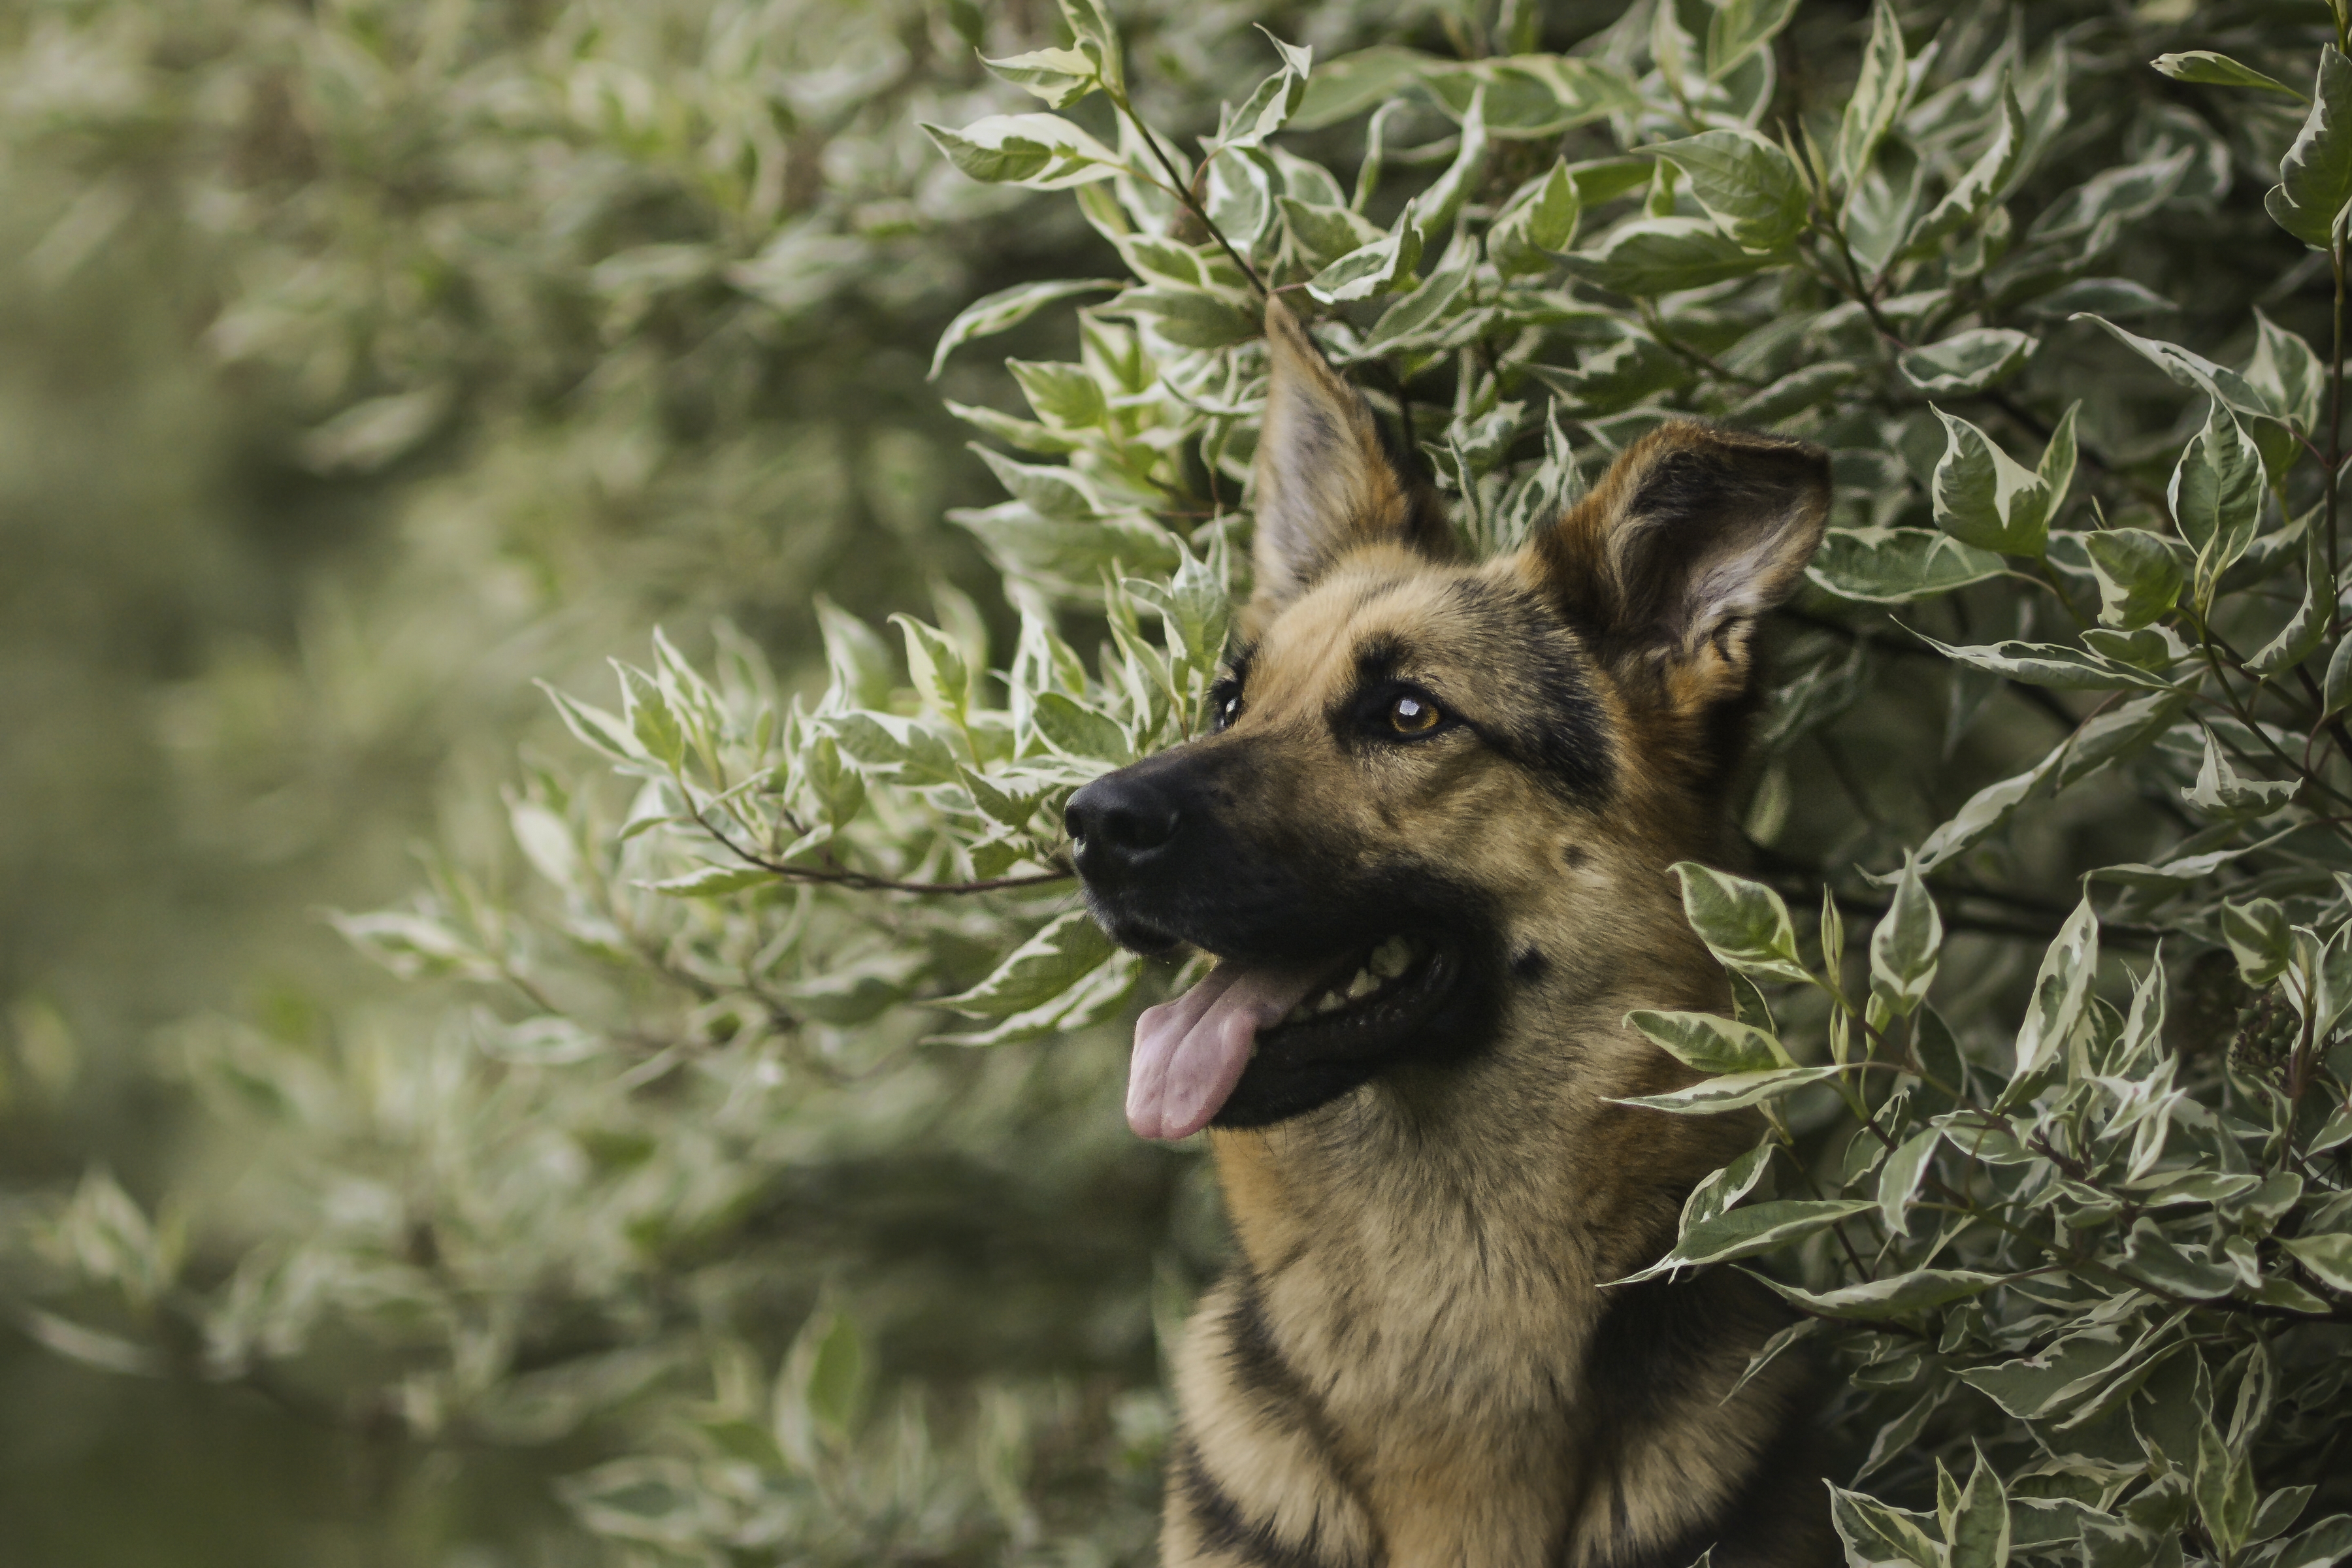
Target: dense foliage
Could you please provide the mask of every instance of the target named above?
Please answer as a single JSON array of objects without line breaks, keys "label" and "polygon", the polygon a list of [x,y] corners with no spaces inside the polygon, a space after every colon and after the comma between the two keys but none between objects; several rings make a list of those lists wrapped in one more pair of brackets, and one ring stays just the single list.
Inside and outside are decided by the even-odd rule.
[{"label": "dense foliage", "polygon": [[[1010,282],[953,319],[930,362],[1006,499],[950,513],[1002,574],[1002,604],[947,585],[884,628],[817,600],[825,668],[803,678],[730,626],[551,695],[575,747],[534,754],[503,800],[515,858],[441,857],[425,896],[339,924],[397,971],[454,982],[447,1010],[294,1030],[209,1021],[170,1042],[236,1155],[142,1203],[101,1172],[23,1207],[8,1279],[44,1342],[99,1365],[245,1384],[311,1417],[457,1448],[570,1447],[569,1514],[625,1561],[1137,1561],[1148,1555],[1162,1405],[1152,1349],[1219,1252],[1213,1194],[1188,1157],[1132,1146],[1112,1113],[1127,1017],[1182,977],[1113,950],[1075,905],[1058,808],[1077,784],[1192,732],[1244,579],[1262,291],[1282,289],[1444,487],[1469,549],[1506,549],[1558,513],[1631,438],[1677,412],[1802,435],[1835,453],[1839,509],[1802,601],[1775,622],[1777,673],[1742,803],[1743,874],[1681,868],[1689,917],[1735,976],[1738,1017],[1636,1014],[1633,1025],[1706,1077],[1644,1114],[1763,1109],[1769,1135],[1693,1194],[1666,1268],[1755,1267],[1800,1313],[1783,1339],[1837,1368],[1838,1520],[1854,1563],[2326,1565],[2352,1548],[2343,1435],[2352,1423],[2352,738],[2337,491],[2352,92],[2343,10],[2282,5],[1844,9],[1779,0],[1654,0],[1581,27],[1522,3],[1444,12],[1414,43],[1364,47],[1345,7],[1250,36],[1227,14],[1130,37],[1093,0],[1066,0],[1059,21],[952,6],[896,36],[979,44],[1001,85],[941,91],[909,68],[836,85],[842,157],[894,192],[801,199],[746,100],[794,7],[700,18],[707,53],[666,92],[610,63],[569,67],[561,94],[498,52],[419,206],[515,182],[616,191],[663,168],[691,211],[591,259],[586,219],[509,237],[404,213],[404,238],[456,253],[386,263],[366,359],[324,353],[359,318],[302,202],[238,208],[300,257],[216,319],[215,338],[340,383],[303,452],[318,467],[395,463],[470,404],[580,447],[568,474],[629,467],[640,424],[549,414],[541,400],[662,397],[679,460],[644,457],[633,508],[743,505],[650,486],[806,482],[760,465],[780,400],[827,395],[780,376],[777,313],[822,336],[853,292],[881,312],[916,309],[942,232],[1022,188],[1021,226],[1063,213],[1092,276]],[[473,312],[501,297],[571,310],[583,275],[600,300],[580,360],[538,361],[541,318]],[[1017,413],[968,344],[1016,330],[1074,358],[1009,361]],[[780,568],[722,527],[709,574]],[[605,36],[556,31],[535,59],[602,59]],[[425,34],[403,47],[420,84],[450,74]],[[493,447],[525,489],[542,470],[518,437]],[[857,451],[845,483],[927,466]]]}]

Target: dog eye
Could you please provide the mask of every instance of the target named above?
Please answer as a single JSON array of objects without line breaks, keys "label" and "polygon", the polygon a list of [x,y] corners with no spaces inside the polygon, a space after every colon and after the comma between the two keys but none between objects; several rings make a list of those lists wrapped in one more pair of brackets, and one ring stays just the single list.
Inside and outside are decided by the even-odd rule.
[{"label": "dog eye", "polygon": [[1210,714],[1213,731],[1222,731],[1236,721],[1242,709],[1242,694],[1239,686],[1231,680],[1217,682],[1209,694]]},{"label": "dog eye", "polygon": [[1430,732],[1442,721],[1443,715],[1437,708],[1424,699],[1412,694],[1401,694],[1392,700],[1388,709],[1388,721],[1391,729],[1400,734],[1415,735]]}]

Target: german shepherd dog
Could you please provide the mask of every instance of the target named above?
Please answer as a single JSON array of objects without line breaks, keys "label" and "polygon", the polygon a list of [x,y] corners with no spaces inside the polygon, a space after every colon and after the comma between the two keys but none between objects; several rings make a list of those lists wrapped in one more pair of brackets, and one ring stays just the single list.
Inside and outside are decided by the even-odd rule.
[{"label": "german shepherd dog", "polygon": [[1167,1477],[1162,1562],[1278,1568],[1685,1568],[1711,1546],[1715,1568],[1833,1562],[1821,1473],[1808,1458],[1806,1374],[1785,1358],[1726,1399],[1780,1318],[1769,1293],[1732,1270],[1607,1289],[1670,1247],[1685,1194],[1759,1133],[1739,1117],[1676,1117],[1612,1102],[1687,1084],[1696,1076],[1622,1023],[1630,1008],[1727,1010],[1727,980],[1683,918],[1669,864],[1714,855],[1745,710],[1753,703],[1755,621],[1792,590],[1822,534],[1831,492],[1825,454],[1801,442],[1669,423],[1627,449],[1595,489],[1523,550],[1486,563],[1459,562],[1436,495],[1386,457],[1372,413],[1278,301],[1267,308],[1271,385],[1255,471],[1255,584],[1208,734],[1094,782],[1070,799],[1066,820],[1093,911],[1119,942],[1156,954],[1190,943],[1218,960],[1206,980],[1139,1020],[1126,1109],[1135,1132],[1172,1141],[1207,1127],[1239,1255],[1192,1318],[1175,1363],[1181,1421]]}]

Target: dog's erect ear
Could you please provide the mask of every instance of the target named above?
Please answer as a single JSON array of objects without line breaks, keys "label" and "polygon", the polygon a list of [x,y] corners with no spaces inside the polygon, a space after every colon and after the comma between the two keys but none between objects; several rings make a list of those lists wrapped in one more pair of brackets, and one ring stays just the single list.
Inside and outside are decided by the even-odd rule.
[{"label": "dog's erect ear", "polygon": [[1452,554],[1453,542],[1440,506],[1427,486],[1404,475],[1385,453],[1370,407],[1322,357],[1296,317],[1277,300],[1270,300],[1265,315],[1271,361],[1265,416],[1255,462],[1255,611],[1263,614],[1292,600],[1348,551],[1380,541],[1403,545],[1440,559]]},{"label": "dog's erect ear", "polygon": [[1675,707],[1704,706],[1744,692],[1750,674],[1752,622],[1792,593],[1822,536],[1832,493],[1827,453],[1804,442],[1675,422],[1653,431],[1622,454],[1595,489],[1531,547],[1531,560],[1558,604],[1607,661]]}]

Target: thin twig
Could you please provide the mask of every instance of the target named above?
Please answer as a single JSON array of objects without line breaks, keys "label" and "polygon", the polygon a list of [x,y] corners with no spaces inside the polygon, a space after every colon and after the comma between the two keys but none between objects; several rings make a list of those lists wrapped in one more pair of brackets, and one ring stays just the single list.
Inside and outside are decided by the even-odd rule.
[{"label": "thin twig", "polygon": [[1169,177],[1171,193],[1192,214],[1263,298],[1270,297],[1267,286],[1248,261],[1235,250],[1178,171],[1153,132],[1134,110],[1124,92],[1110,94],[1112,101],[1136,129],[1145,145]]},{"label": "thin twig", "polygon": [[858,890],[894,891],[921,894],[964,895],[1045,885],[1071,879],[1076,873],[1067,868],[1020,876],[959,882],[919,882],[874,876],[840,868],[821,869],[782,863],[741,847],[702,815],[699,809],[689,805],[689,811],[697,824],[737,858],[747,864],[796,882],[838,886]]}]

